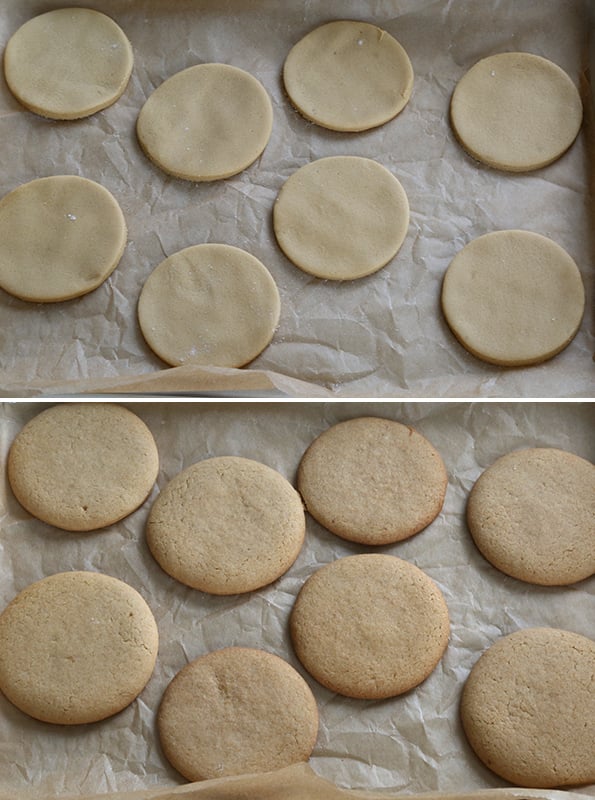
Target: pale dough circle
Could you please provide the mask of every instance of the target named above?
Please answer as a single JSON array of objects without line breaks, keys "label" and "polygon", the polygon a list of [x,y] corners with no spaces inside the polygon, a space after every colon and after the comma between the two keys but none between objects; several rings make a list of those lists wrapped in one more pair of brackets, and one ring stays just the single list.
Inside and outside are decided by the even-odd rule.
[{"label": "pale dough circle", "polygon": [[97,11],[84,8],[65,8],[53,10],[30,19],[15,32],[7,44],[4,55],[4,70],[7,83],[13,94],[25,107],[38,114],[52,119],[71,120],[88,116],[114,103],[123,93],[128,83],[133,65],[133,53],[129,41],[119,26],[109,17]]},{"label": "pale dough circle", "polygon": [[290,615],[290,633],[297,656],[308,672],[328,689],[346,696],[363,699],[383,699],[407,692],[425,680],[438,664],[447,646],[449,635],[449,614],[443,595],[429,576],[412,564],[396,557],[383,554],[361,554],[338,559],[313,573],[302,586]]},{"label": "pale dough circle", "polygon": [[157,725],[164,753],[173,766],[190,781],[253,773],[267,772],[308,760],[316,741],[318,729],[318,710],[312,691],[298,672],[288,663],[276,655],[261,650],[243,647],[229,647],[206,654],[191,662],[176,675],[166,689],[158,712]]},{"label": "pale dough circle", "polygon": [[326,528],[345,539],[367,545],[385,545],[406,539],[429,525],[439,513],[443,505],[448,479],[442,458],[427,439],[411,428],[396,421],[373,417],[360,417],[336,424],[319,435],[303,455],[298,470],[298,487],[309,513]]},{"label": "pale dough circle", "polygon": [[481,761],[494,772],[517,786],[536,788],[551,788],[593,783],[595,779],[595,695],[592,677],[595,673],[595,642],[579,634],[555,628],[528,628],[498,639],[475,663],[464,686],[461,701],[461,716],[464,730],[472,747]]},{"label": "pale dough circle", "polygon": [[305,36],[291,49],[284,64],[283,77],[285,87],[291,101],[304,117],[322,126],[333,130],[351,132],[362,131],[379,126],[393,118],[402,110],[410,98],[413,86],[413,70],[407,52],[390,34],[374,25],[362,21],[338,20],[318,27]]},{"label": "pale dough circle", "polygon": [[117,266],[126,246],[127,234],[126,222],[118,203],[108,190],[93,181],[81,177],[68,175],[40,178],[24,184],[11,191],[0,200],[0,287],[10,294],[29,302],[58,302],[78,297],[92,291],[105,281]]},{"label": "pale dough circle", "polygon": [[492,564],[505,573],[520,580],[542,585],[568,585],[595,574],[595,465],[575,454],[553,448],[530,448],[515,451],[501,457],[485,470],[473,486],[468,500],[467,517],[470,532],[479,550]]},{"label": "pale dough circle", "polygon": [[226,178],[244,170],[262,154],[270,138],[273,116],[270,98],[260,82],[244,70],[222,63],[194,65],[167,79],[149,97],[140,111],[137,122],[137,135],[144,152],[162,170],[176,177],[194,181],[208,181]]},{"label": "pale dough circle", "polygon": [[59,528],[72,531],[90,531],[115,523],[137,509],[149,495],[157,476],[159,465],[158,451],[151,432],[142,420],[124,407],[111,403],[68,403],[53,406],[41,412],[26,424],[13,441],[8,455],[7,472],[11,487],[18,501],[33,516]]},{"label": "pale dough circle", "polygon": [[285,254],[300,269],[319,278],[334,280],[352,280],[366,276],[382,268],[395,256],[405,239],[409,222],[409,206],[406,193],[396,177],[376,161],[366,158],[350,156],[336,156],[319,159],[302,167],[289,178],[281,188],[274,206],[273,217],[274,230],[278,243]]},{"label": "pale dough circle", "polygon": [[524,366],[547,361],[565,348],[575,336],[580,326],[584,311],[585,293],[579,269],[568,253],[556,243],[542,235],[523,230],[507,230],[486,234],[470,242],[453,259],[444,276],[441,299],[443,313],[453,333],[466,349],[482,360],[502,366]]},{"label": "pale dough circle", "polygon": [[95,722],[117,713],[130,704],[144,688],[152,674],[158,651],[158,631],[152,612],[145,601],[135,589],[118,579],[94,572],[74,571],[55,574],[30,585],[16,596],[0,616],[0,689],[13,704],[32,717],[46,722],[70,725]]},{"label": "pale dough circle", "polygon": [[478,62],[466,73],[455,88],[450,105],[451,122],[456,135],[465,150],[476,159],[498,169],[514,172],[530,171],[548,165],[561,156],[574,142],[582,123],[583,109],[579,92],[570,78],[560,67],[545,58],[527,53],[512,52],[493,55]]},{"label": "pale dough circle", "polygon": [[272,340],[280,315],[280,297],[275,281],[264,265],[252,255],[236,247],[220,244],[200,244],[181,250],[164,260],[150,275],[142,289],[138,305],[138,318],[142,333],[150,348],[163,360],[173,366],[189,363],[225,367],[241,367],[256,358]]},{"label": "pale dough circle", "polygon": [[212,594],[227,595],[252,591],[271,583],[287,571],[299,554],[305,535],[305,515],[299,494],[281,474],[264,464],[243,457],[221,456],[201,461],[185,469],[171,480],[154,502],[148,519],[146,533],[148,545],[155,559],[168,574],[184,584]]}]

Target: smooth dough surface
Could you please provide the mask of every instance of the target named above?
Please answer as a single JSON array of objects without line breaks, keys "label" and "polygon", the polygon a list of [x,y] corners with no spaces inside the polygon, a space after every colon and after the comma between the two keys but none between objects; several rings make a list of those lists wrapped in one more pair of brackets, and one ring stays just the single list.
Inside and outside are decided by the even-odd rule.
[{"label": "smooth dough surface", "polygon": [[438,664],[447,646],[449,635],[449,616],[445,601],[438,587],[424,572],[412,564],[396,557],[382,554],[361,554],[338,559],[313,573],[302,586],[290,615],[290,633],[297,657],[313,677],[330,690],[346,696],[364,699],[380,699],[399,695],[412,689],[426,679]]},{"label": "smooth dough surface", "polygon": [[25,107],[38,114],[52,119],[71,120],[88,116],[114,103],[123,93],[128,83],[133,65],[133,53],[129,41],[119,26],[109,17],[97,11],[84,8],[66,8],[53,10],[30,19],[15,32],[7,44],[4,55],[4,72],[9,89]]},{"label": "smooth dough surface", "polygon": [[521,630],[500,639],[485,652],[474,665],[464,686],[461,702],[461,717],[467,738],[481,761],[496,773],[517,786],[537,788],[551,788],[591,783],[595,781],[595,696],[592,677],[595,673],[595,641],[576,633],[552,628],[530,628]]},{"label": "smooth dough surface", "polygon": [[312,443],[303,456],[298,469],[298,487],[309,513],[319,522],[334,533],[348,540],[367,545],[385,545],[406,539],[429,525],[442,509],[447,485],[447,473],[440,455],[426,438],[411,428],[395,421],[373,417],[360,417],[337,424],[326,430]]},{"label": "smooth dough surface", "polygon": [[245,458],[230,456],[221,456],[204,460],[185,469],[171,480],[153,504],[147,524],[147,542],[154,557],[165,571],[180,582],[202,591],[223,595],[253,591],[274,581],[289,569],[299,554],[305,535],[305,516],[299,494],[281,474],[264,464]]},{"label": "smooth dough surface", "polygon": [[225,64],[216,63],[191,66],[167,79],[149,97],[140,111],[137,122],[137,134],[141,145],[147,156],[165,172],[179,178],[196,181],[207,181],[227,178],[244,170],[262,154],[268,142],[272,129],[272,104],[266,91],[258,80],[244,70]]},{"label": "smooth dough surface", "polygon": [[443,313],[452,331],[466,349],[482,360],[502,366],[523,366],[543,362],[556,355],[570,343],[579,329],[584,312],[585,294],[579,269],[567,252],[553,241],[539,234],[520,230],[507,230],[485,234],[466,245],[453,259],[444,276],[441,299]]},{"label": "smooth dough surface", "polygon": [[515,172],[529,171],[548,165],[561,156],[574,142],[582,123],[583,109],[579,92],[570,78],[561,68],[549,60],[533,54],[513,52],[494,55],[477,62],[460,80],[452,96],[450,109],[452,126],[461,144],[473,157],[495,168]]},{"label": "smooth dough surface", "polygon": [[11,191],[0,200],[0,287],[10,294],[29,302],[57,302],[78,297],[92,291],[105,281],[117,266],[126,246],[127,232],[125,219],[117,202],[108,190],[91,180],[72,175],[41,178],[24,184]]},{"label": "smooth dough surface", "polygon": [[476,482],[470,494],[467,509],[467,519],[471,534],[480,551],[498,569],[518,579],[541,585],[568,585],[595,574],[595,465],[575,454],[552,448],[531,448],[515,451],[503,456],[486,469]]},{"label": "smooth dough surface", "polygon": [[139,592],[120,580],[95,572],[76,571],[56,574],[30,585],[15,597],[0,616],[0,689],[13,704],[32,717],[47,722],[70,725],[99,721],[120,711],[132,702],[146,685],[154,668],[158,646],[158,630],[151,611]]},{"label": "smooth dough surface", "polygon": [[45,522],[65,530],[78,531],[94,530],[116,522],[136,510],[148,496],[157,477],[159,462],[156,444],[150,431],[142,420],[124,407],[110,403],[78,403],[55,405],[34,417],[17,435],[10,448],[7,468],[10,485],[17,499],[28,512]]},{"label": "smooth dough surface", "polygon": [[138,318],[142,333],[150,348],[164,361],[173,366],[189,363],[227,367],[241,367],[256,358],[272,340],[280,315],[280,297],[275,281],[264,265],[252,255],[238,248],[221,244],[201,244],[178,251],[161,263],[151,274],[142,289],[138,305]]},{"label": "smooth dough surface", "polygon": [[283,77],[286,90],[291,101],[304,117],[320,125],[333,130],[350,132],[361,131],[379,126],[393,118],[402,110],[410,98],[413,86],[413,70],[407,52],[390,34],[374,25],[362,21],[338,20],[318,27],[305,36],[291,49],[284,64]]},{"label": "smooth dough surface", "polygon": [[300,168],[283,185],[275,202],[273,216],[274,230],[278,243],[285,254],[294,264],[306,272],[319,278],[334,280],[350,280],[360,278],[375,272],[387,264],[396,254],[404,241],[409,223],[409,206],[406,193],[397,178],[379,163],[371,159],[352,156],[334,156],[319,159]]}]

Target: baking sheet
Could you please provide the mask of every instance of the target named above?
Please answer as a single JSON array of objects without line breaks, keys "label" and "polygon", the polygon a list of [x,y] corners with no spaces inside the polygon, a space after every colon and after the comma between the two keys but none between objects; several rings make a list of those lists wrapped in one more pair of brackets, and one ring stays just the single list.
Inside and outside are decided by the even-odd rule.
[{"label": "baking sheet", "polygon": [[[145,345],[136,320],[136,303],[144,281],[161,260],[179,249],[205,241],[230,243],[252,252],[270,269],[279,287],[282,303],[280,325],[270,346],[247,369],[235,371],[236,389],[244,391],[246,370],[285,376],[282,392],[298,397],[311,395],[310,383],[335,396],[382,397],[498,396],[503,397],[591,397],[593,382],[592,291],[593,211],[589,188],[591,124],[587,121],[571,150],[552,166],[524,175],[502,174],[475,163],[458,146],[448,124],[448,99],[458,79],[481,57],[507,50],[528,50],[557,62],[580,86],[589,112],[593,104],[588,86],[589,40],[588,5],[582,0],[348,0],[332,4],[319,0],[91,0],[84,4],[112,15],[132,41],[136,63],[128,89],[114,106],[79,122],[50,122],[22,109],[0,78],[0,195],[35,177],[64,173],[78,174],[100,182],[117,197],[129,225],[129,241],[121,263],[107,282],[93,293],[77,300],[48,305],[26,304],[0,291],[0,392],[5,396],[86,392],[99,379],[109,392],[131,378],[136,384],[162,370],[170,392],[180,391],[179,373],[166,367]],[[499,368],[479,361],[458,345],[440,314],[439,296],[442,277],[453,256],[470,240],[490,230],[523,227],[551,237],[569,252],[581,270],[587,291],[587,312],[577,337],[564,352],[543,365],[518,369]],[[301,272],[282,255],[272,232],[272,207],[281,185],[296,169],[314,159],[336,154],[374,157],[400,179],[410,199],[411,223],[402,249],[387,267],[366,279],[343,283],[320,281]],[[263,83],[274,103],[272,138],[260,159],[238,177],[200,185],[170,178],[151,165],[139,149],[134,130],[137,114],[149,94],[168,77],[191,64],[220,60],[248,70]],[[291,46],[313,27],[336,17],[372,21],[396,37],[406,48],[416,73],[412,99],[395,121],[362,134],[339,134],[311,125],[292,109],[282,89],[281,68]],[[0,12],[0,48],[29,17],[55,7],[80,4],[79,0],[3,0]],[[205,373],[198,369],[191,388],[196,394],[205,389]],[[206,384],[228,391],[228,382],[218,387],[216,370]]]},{"label": "baking sheet", "polygon": [[[48,725],[28,718],[0,696],[0,794],[68,795],[161,789],[183,785],[185,781],[166,763],[155,734],[155,713],[168,681],[189,661],[213,649],[231,645],[257,646],[285,658],[303,674],[315,693],[320,713],[320,733],[310,764],[316,774],[342,788],[409,794],[425,792],[470,792],[509,786],[480,763],[467,744],[459,724],[458,705],[463,682],[479,655],[495,640],[522,627],[546,625],[565,628],[595,639],[595,576],[570,587],[536,587],[502,575],[479,556],[462,519],[468,492],[480,473],[504,452],[528,446],[556,446],[594,460],[595,405],[582,403],[331,403],[312,402],[128,404],[148,424],[156,439],[161,461],[158,483],[145,504],[124,521],[93,534],[64,533],[30,517],[17,503],[6,483],[4,464],[10,443],[26,421],[45,407],[44,403],[0,404],[0,454],[2,469],[0,500],[0,609],[28,584],[54,572],[85,568],[113,575],[133,585],[149,602],[159,626],[160,644],[156,671],[138,699],[121,713],[99,724],[70,727]],[[384,701],[359,701],[338,696],[312,681],[297,662],[287,635],[288,616],[300,586],[315,569],[339,557],[372,549],[342,541],[308,517],[306,542],[294,566],[270,587],[246,595],[215,597],[184,587],[164,573],[152,558],[144,541],[144,526],[151,505],[161,488],[180,470],[203,458],[232,454],[260,460],[294,481],[300,458],[313,439],[334,422],[369,413],[413,425],[433,443],[445,461],[450,480],[442,513],[426,530],[406,541],[380,550],[415,562],[439,584],[448,604],[452,625],[450,644],[439,666],[421,686],[402,697]],[[577,788],[578,792],[595,798],[595,786]]]}]

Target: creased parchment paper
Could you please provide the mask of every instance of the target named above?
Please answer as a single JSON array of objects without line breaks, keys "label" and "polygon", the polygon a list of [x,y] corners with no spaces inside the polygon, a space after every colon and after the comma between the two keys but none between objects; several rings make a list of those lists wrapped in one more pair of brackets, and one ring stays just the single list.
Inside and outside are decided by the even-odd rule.
[{"label": "creased parchment paper", "polygon": [[[345,0],[331,3],[321,0],[89,0],[83,4],[111,14],[127,34],[134,48],[135,64],[129,87],[115,105],[83,121],[50,122],[22,109],[0,78],[0,194],[36,177],[62,173],[82,175],[102,183],[118,199],[129,225],[129,240],[123,259],[107,282],[91,294],[73,301],[48,305],[27,304],[0,292],[0,391],[5,397],[58,393],[67,381],[70,393],[94,391],[88,381],[104,380],[105,391],[117,391],[121,377],[138,382],[166,366],[146,346],[136,320],[136,305],[143,283],[163,258],[184,247],[204,242],[222,242],[247,249],[269,268],[279,287],[282,305],[280,324],[271,345],[247,369],[236,372],[236,389],[243,391],[246,370],[286,377],[281,391],[292,396],[312,396],[307,384],[318,385],[333,395],[356,397],[431,397],[468,396],[531,397],[591,397],[593,376],[592,300],[593,214],[588,181],[592,124],[587,120],[573,148],[552,166],[524,175],[507,175],[477,164],[457,145],[448,122],[448,100],[458,80],[479,58],[506,50],[525,50],[549,58],[565,69],[582,91],[589,114],[592,107],[588,85],[589,25],[587,0]],[[569,347],[550,362],[530,368],[506,369],[487,365],[467,353],[454,339],[439,310],[441,279],[453,256],[470,240],[491,230],[521,227],[547,235],[566,249],[579,265],[587,290],[587,311],[579,333]],[[272,207],[281,185],[300,167],[318,158],[337,154],[373,157],[396,175],[408,194],[412,213],[408,234],[399,254],[382,271],[361,280],[342,283],[317,280],[296,269],[282,254],[272,232]],[[210,61],[229,63],[249,71],[261,81],[272,98],[274,113],[273,135],[261,158],[241,174],[225,181],[197,184],[171,178],[152,165],[141,152],[134,133],[137,115],[148,95],[167,78],[187,66]],[[371,21],[395,36],[408,52],[416,75],[412,98],[399,117],[378,129],[358,134],[332,133],[305,121],[290,105],[282,88],[281,69],[290,47],[315,26],[338,17]],[[55,7],[81,4],[80,0],[3,0],[0,12],[0,46],[29,17]],[[192,392],[212,391],[219,375],[196,371]],[[168,371],[168,392],[188,391],[177,382],[178,373]],[[218,388],[229,392],[229,380]]]},{"label": "creased parchment paper", "polygon": [[[155,614],[161,638],[155,673],[138,699],[121,713],[99,724],[69,727],[34,722],[0,695],[0,792],[11,798],[98,794],[144,790],[148,797],[177,797],[169,791],[186,783],[168,764],[161,752],[155,727],[156,710],[167,684],[186,663],[209,651],[234,644],[262,648],[283,657],[302,673],[316,695],[320,716],[319,737],[309,765],[315,774],[343,789],[408,795],[427,792],[466,793],[510,787],[475,758],[460,727],[458,705],[463,682],[480,654],[501,636],[530,625],[561,627],[595,639],[595,577],[566,588],[537,587],[503,576],[479,555],[463,522],[467,494],[480,473],[504,452],[530,446],[556,446],[593,460],[595,406],[581,403],[298,403],[288,402],[140,403],[128,405],[148,424],[156,439],[161,463],[158,481],[146,503],[127,519],[98,533],[82,534],[62,532],[30,517],[16,502],[6,482],[4,465],[9,446],[22,425],[45,406],[44,402],[0,405],[0,442],[3,471],[0,511],[0,609],[29,583],[59,571],[87,568],[121,578],[142,593]],[[245,595],[218,598],[183,586],[164,573],[152,558],[145,543],[144,527],[152,502],[170,479],[188,465],[216,455],[238,455],[265,462],[294,482],[299,461],[314,437],[335,422],[367,413],[392,418],[411,425],[428,437],[444,458],[450,480],[442,513],[427,529],[407,541],[380,550],[413,561],[439,584],[449,607],[452,634],[445,656],[430,677],[417,689],[388,701],[359,701],[334,695],[308,676],[295,657],[287,634],[288,615],[302,583],[319,567],[341,556],[373,550],[340,540],[308,517],[306,541],[297,561],[283,577],[265,589]],[[572,790],[595,798],[595,785]],[[276,797],[255,792],[240,797]],[[214,797],[236,798],[231,791]],[[553,799],[557,795],[541,791],[541,796]]]}]

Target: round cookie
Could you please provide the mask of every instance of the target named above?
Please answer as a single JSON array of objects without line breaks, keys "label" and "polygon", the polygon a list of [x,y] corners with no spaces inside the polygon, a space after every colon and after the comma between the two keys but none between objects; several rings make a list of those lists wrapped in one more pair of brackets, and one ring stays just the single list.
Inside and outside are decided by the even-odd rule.
[{"label": "round cookie", "polygon": [[68,531],[90,531],[115,523],[137,509],[147,499],[156,479],[159,465],[158,452],[152,434],[142,420],[122,406],[110,403],[57,404],[41,412],[25,425],[13,442],[8,455],[7,472],[10,484],[16,498],[27,511],[42,521]]},{"label": "round cookie", "polygon": [[279,245],[287,257],[302,270],[319,278],[333,280],[352,280],[377,272],[396,255],[406,237],[409,221],[409,206],[406,193],[396,177],[376,161],[366,158],[351,156],[335,156],[319,159],[300,168],[282,186],[273,209],[274,232]]},{"label": "round cookie", "polygon": [[15,32],[7,44],[4,55],[4,72],[8,86],[17,99],[28,109],[45,117],[61,120],[70,120],[86,117],[113,104],[123,93],[128,83],[133,65],[133,53],[130,43],[121,29],[111,18],[100,12],[85,8],[65,8],[53,10],[30,19]]},{"label": "round cookie", "polygon": [[395,421],[374,417],[360,417],[336,424],[321,434],[309,447],[302,458],[298,471],[298,487],[309,513],[326,528],[345,539],[366,545],[386,545],[406,539],[425,528],[439,513],[443,505],[448,479],[444,464],[439,454],[427,439],[411,428]]},{"label": "round cookie", "polygon": [[20,710],[41,721],[68,725],[95,722],[119,712],[133,701],[148,682],[155,664],[158,646],[157,626],[148,605],[137,591],[122,581],[99,573],[76,571],[56,574],[30,585],[15,597],[0,616],[0,690]]},{"label": "round cookie", "polygon": [[326,128],[338,131],[362,131],[379,126],[393,118],[402,110],[410,98],[413,86],[413,70],[407,52],[390,34],[374,25],[359,21],[337,20],[318,27],[305,36],[291,49],[284,64],[283,77],[285,88],[291,101],[304,117]]},{"label": "round cookie", "polygon": [[187,780],[194,781],[248,773],[267,772],[308,760],[316,741],[318,726],[318,713],[315,699],[307,684],[297,671],[281,658],[261,650],[241,647],[229,647],[198,658],[182,669],[173,679],[165,691],[158,713],[157,724],[163,751],[170,762]]},{"label": "round cookie", "polygon": [[260,156],[268,143],[272,129],[272,106],[268,94],[260,82],[244,70],[226,64],[215,63],[192,66],[167,79],[149,97],[140,111],[137,122],[137,133],[140,144],[148,158],[165,172],[179,178],[195,181],[208,181],[226,178],[241,172]]},{"label": "round cookie", "polygon": [[456,87],[451,100],[450,111],[452,127],[461,145],[476,159],[498,169],[514,172],[530,171],[548,165],[560,157],[573,144],[582,123],[583,109],[579,92],[570,78],[560,67],[545,58],[527,53],[512,52],[490,56],[478,62],[465,74]]},{"label": "round cookie", "polygon": [[127,236],[126,222],[118,204],[110,192],[97,183],[76,175],[40,178],[17,187],[0,200],[0,288],[23,300],[33,302],[58,302],[78,297],[92,291],[105,281],[117,266],[125,248]]},{"label": "round cookie", "polygon": [[157,498],[151,509],[146,532],[148,545],[155,559],[166,572],[179,581],[194,588],[217,595],[227,595],[252,591],[269,584],[286,572],[298,556],[305,536],[305,516],[299,494],[281,474],[269,467],[253,460],[234,456],[223,456],[204,460],[189,467],[174,477]]},{"label": "round cookie", "polygon": [[280,315],[280,297],[275,281],[264,265],[252,255],[238,248],[221,244],[199,244],[180,251],[167,258],[152,272],[142,289],[138,305],[138,319],[144,337],[151,349],[168,364],[176,366],[187,362],[224,367],[241,367],[256,358],[272,340]]},{"label": "round cookie", "polygon": [[482,473],[470,493],[467,508],[467,519],[470,532],[481,553],[498,569],[517,579],[540,585],[568,585],[595,574],[595,465],[571,453],[552,448],[533,448],[515,451],[503,456]]},{"label": "round cookie", "polygon": [[362,554],[342,558],[323,567],[308,578],[299,593],[290,616],[290,632],[295,651],[302,664],[314,678],[330,690],[349,697],[364,699],[381,699],[399,695],[410,690],[426,679],[438,664],[447,646],[449,634],[449,618],[446,603],[436,584],[421,570],[412,564],[390,555],[378,554]]},{"label": "round cookie", "polygon": [[489,363],[507,367],[532,365],[548,360],[564,349],[573,339],[581,324],[585,303],[585,292],[578,267],[565,250],[545,236],[524,230],[505,230],[485,234],[470,242],[454,257],[445,274],[441,296],[442,309],[448,325],[461,344],[475,356]]},{"label": "round cookie", "polygon": [[592,688],[595,671],[595,642],[579,634],[553,628],[532,628],[515,632],[497,641],[475,663],[464,686],[461,701],[461,718],[467,738],[480,760],[493,771],[515,785],[536,788],[551,788],[595,782],[595,693]]}]

